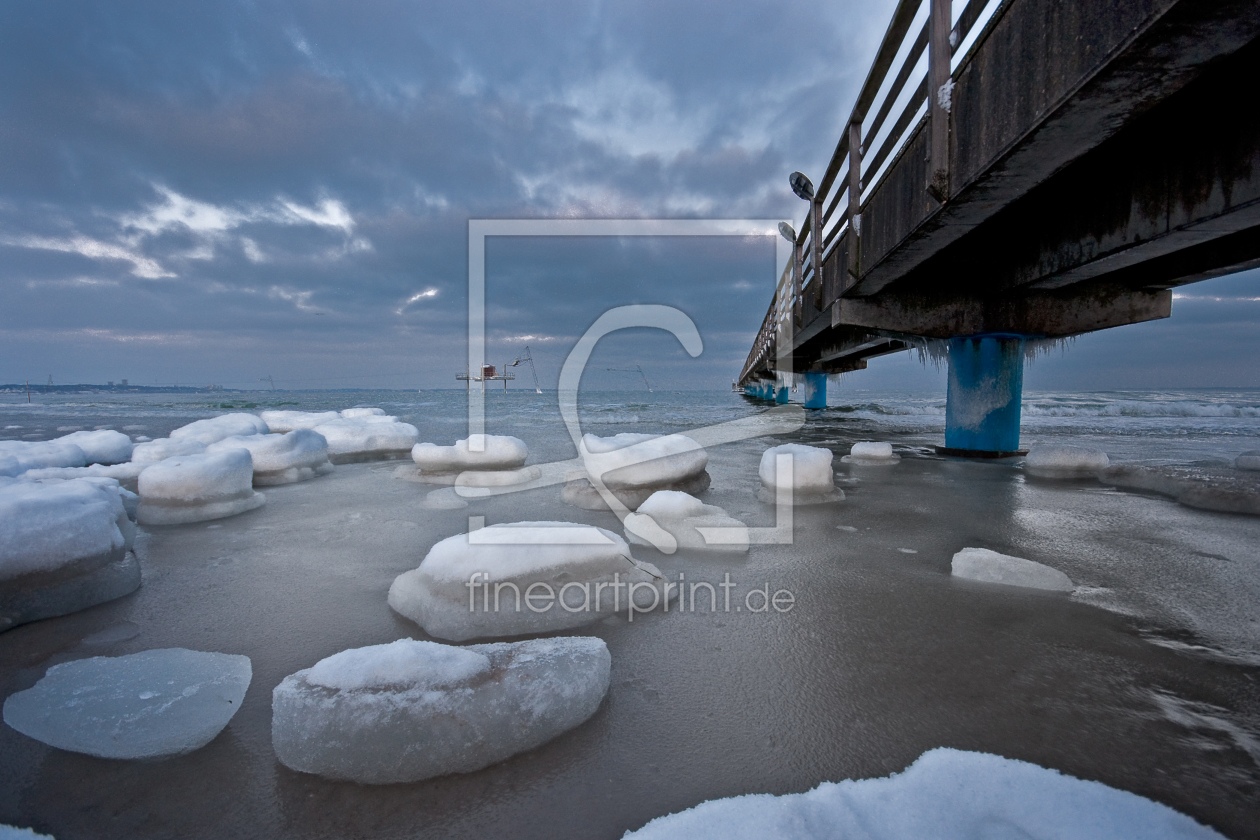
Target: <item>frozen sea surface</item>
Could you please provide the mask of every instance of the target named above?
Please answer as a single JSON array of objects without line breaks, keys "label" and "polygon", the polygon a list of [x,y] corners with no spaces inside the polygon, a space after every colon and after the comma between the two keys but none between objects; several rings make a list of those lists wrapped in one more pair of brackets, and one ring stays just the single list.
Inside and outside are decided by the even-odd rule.
[{"label": "frozen sea surface", "polygon": [[[613,656],[610,694],[591,719],[552,742],[476,773],[374,788],[305,776],[279,765],[271,748],[270,690],[286,676],[340,650],[427,636],[385,603],[390,583],[441,539],[468,530],[470,515],[494,522],[565,519],[621,532],[613,514],[564,506],[558,486],[484,499],[454,511],[421,507],[429,487],[392,479],[397,462],[346,465],[317,480],[268,490],[268,505],[227,520],[143,530],[137,541],[145,586],[119,601],[0,634],[0,695],[28,688],[57,662],[169,646],[249,655],[255,687],[223,733],[201,751],[156,764],[109,762],[53,749],[0,728],[0,821],[64,838],[159,837],[613,837],[704,801],[751,793],[799,794],[827,781],[888,777],[938,746],[1002,755],[1148,797],[1235,838],[1258,837],[1260,789],[1260,518],[1209,512],[1087,480],[1031,481],[1015,464],[963,462],[925,454],[941,437],[944,415],[891,413],[899,405],[928,405],[934,397],[850,395],[833,389],[833,404],[793,435],[708,447],[712,488],[700,498],[753,527],[773,526],[774,509],[757,501],[759,458],[767,447],[786,441],[828,447],[839,457],[860,440],[888,440],[903,460],[885,468],[835,463],[844,502],[794,509],[794,542],[731,556],[632,550],[674,580],[718,585],[730,574],[730,611],[701,589],[694,608],[605,620],[573,632],[603,638]],[[1138,413],[1118,398],[1065,394],[1038,404],[1061,412],[1027,417],[1024,439],[1102,448],[1117,464],[1221,462],[1260,445],[1257,393],[1162,400],[1183,413]],[[5,436],[56,435],[57,426],[106,426],[152,437],[216,412],[270,408],[325,410],[369,403],[417,426],[424,440],[464,437],[463,393],[376,393],[256,396],[257,406],[168,399],[164,405],[88,405],[91,395],[56,406],[0,406]],[[623,432],[678,432],[764,409],[730,394],[584,394],[583,429],[605,436]],[[1070,596],[987,586],[950,578],[951,556],[972,545],[1061,568],[1078,586]],[[555,411],[555,396],[514,393],[490,406],[489,432],[522,437],[535,464],[578,456]],[[795,597],[789,611],[751,611],[782,589]]]}]

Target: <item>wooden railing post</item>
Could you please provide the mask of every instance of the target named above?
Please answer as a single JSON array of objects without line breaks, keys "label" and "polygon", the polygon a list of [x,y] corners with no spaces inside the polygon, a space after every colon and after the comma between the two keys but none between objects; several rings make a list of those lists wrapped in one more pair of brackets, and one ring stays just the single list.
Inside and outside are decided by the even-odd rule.
[{"label": "wooden railing post", "polygon": [[930,0],[929,33],[928,110],[930,117],[930,175],[927,190],[938,202],[944,203],[949,198],[949,128],[953,84],[950,70],[952,51],[950,43],[951,25],[951,0]]},{"label": "wooden railing post", "polygon": [[854,121],[849,125],[849,164],[848,187],[849,238],[847,274],[848,278],[839,291],[843,293],[860,279],[861,201],[862,128],[861,123]]},{"label": "wooden railing post", "polygon": [[822,258],[822,198],[816,195],[811,202],[811,228],[810,232],[811,258],[813,277],[815,284],[815,308],[821,310],[823,306],[823,274],[821,262]]},{"label": "wooden railing post", "polygon": [[801,247],[799,241],[793,241],[793,264],[792,269],[793,273],[792,290],[793,298],[794,318],[796,326],[800,327],[802,323],[802,256]]}]

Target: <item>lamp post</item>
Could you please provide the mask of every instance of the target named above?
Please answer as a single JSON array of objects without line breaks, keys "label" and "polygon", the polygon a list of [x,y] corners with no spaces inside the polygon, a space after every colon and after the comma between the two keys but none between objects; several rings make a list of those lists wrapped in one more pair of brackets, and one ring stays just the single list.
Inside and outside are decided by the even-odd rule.
[{"label": "lamp post", "polygon": [[823,304],[821,255],[822,249],[820,203],[816,197],[814,186],[808,177],[796,170],[789,178],[789,183],[794,192],[799,198],[810,202],[809,228],[811,271],[816,282],[815,293],[815,307],[820,310]]},{"label": "lamp post", "polygon": [[801,249],[797,239],[797,234],[791,225],[785,222],[780,222],[778,228],[782,237],[791,243],[793,247],[792,256],[792,288],[794,321],[798,328],[801,324]]}]

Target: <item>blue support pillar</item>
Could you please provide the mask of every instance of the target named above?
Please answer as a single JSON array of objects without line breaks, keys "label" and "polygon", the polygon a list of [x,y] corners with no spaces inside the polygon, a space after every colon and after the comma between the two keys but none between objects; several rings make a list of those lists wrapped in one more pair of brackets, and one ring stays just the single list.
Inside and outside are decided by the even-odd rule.
[{"label": "blue support pillar", "polygon": [[1014,335],[988,335],[951,339],[949,345],[949,369],[945,447],[938,449],[941,453],[977,457],[1001,457],[1020,453],[1019,441],[1024,353],[1024,337]]},{"label": "blue support pillar", "polygon": [[790,385],[785,382],[776,381],[770,384],[772,396],[772,398],[776,404],[787,404],[789,400]]},{"label": "blue support pillar", "polygon": [[818,409],[825,408],[827,404],[827,386],[826,373],[805,373],[803,379],[803,406],[808,409]]}]

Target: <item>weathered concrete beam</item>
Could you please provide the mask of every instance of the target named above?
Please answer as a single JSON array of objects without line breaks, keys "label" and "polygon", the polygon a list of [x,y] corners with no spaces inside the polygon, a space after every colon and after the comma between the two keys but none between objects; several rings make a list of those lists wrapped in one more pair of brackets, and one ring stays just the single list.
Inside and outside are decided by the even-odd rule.
[{"label": "weathered concrete beam", "polygon": [[1095,287],[1067,292],[1035,292],[1022,295],[993,297],[973,296],[936,297],[923,295],[891,294],[874,298],[842,298],[836,301],[833,321],[840,325],[935,338],[948,338],[989,333],[1010,333],[1033,336],[1062,337],[1118,326],[1170,317],[1173,293],[1166,290],[1134,290],[1112,287]]}]

